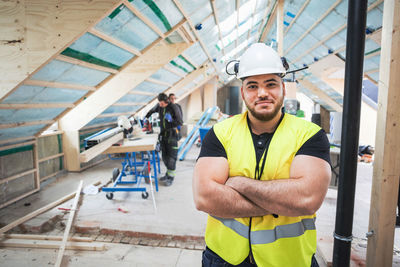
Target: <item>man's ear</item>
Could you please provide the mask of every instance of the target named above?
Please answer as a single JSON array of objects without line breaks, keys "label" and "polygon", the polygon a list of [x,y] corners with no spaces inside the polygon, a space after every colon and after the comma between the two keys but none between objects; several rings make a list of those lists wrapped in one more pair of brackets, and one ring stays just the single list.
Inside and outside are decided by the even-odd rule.
[{"label": "man's ear", "polygon": [[283,95],[285,98],[286,94],[286,91],[285,84],[282,80],[282,85]]},{"label": "man's ear", "polygon": [[241,87],[241,95],[243,101],[244,99],[243,88],[243,84]]}]

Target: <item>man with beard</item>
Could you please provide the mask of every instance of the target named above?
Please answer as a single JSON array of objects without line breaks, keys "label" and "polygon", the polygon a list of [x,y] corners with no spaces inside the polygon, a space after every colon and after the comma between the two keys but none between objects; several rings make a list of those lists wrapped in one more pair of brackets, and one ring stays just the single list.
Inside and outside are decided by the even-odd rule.
[{"label": "man with beard", "polygon": [[271,48],[259,42],[248,47],[235,70],[236,76],[242,80],[241,95],[247,107],[248,111],[214,125],[204,138],[200,154],[194,170],[193,192],[196,208],[209,214],[205,237],[207,247],[203,254],[202,266],[318,266],[314,256],[316,249],[315,213],[321,205],[327,191],[331,175],[329,153],[329,144],[325,132],[317,125],[283,112],[282,107],[285,91],[283,80],[286,70],[279,55]]}]

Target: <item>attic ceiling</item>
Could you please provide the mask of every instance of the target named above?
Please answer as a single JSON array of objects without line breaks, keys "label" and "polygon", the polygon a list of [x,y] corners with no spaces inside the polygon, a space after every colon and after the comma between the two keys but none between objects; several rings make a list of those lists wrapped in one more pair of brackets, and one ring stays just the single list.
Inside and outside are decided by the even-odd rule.
[{"label": "attic ceiling", "polygon": [[[9,88],[0,100],[0,143],[37,136],[51,125],[61,119],[60,123],[68,125],[68,121],[82,120],[78,129],[115,122],[118,116],[134,114],[150,103],[158,93],[167,91],[183,97],[217,75],[221,86],[234,79],[225,73],[225,65],[229,60],[236,59],[253,42],[263,42],[277,49],[277,24],[276,15],[280,0],[125,0],[118,3],[82,33],[78,34],[48,60],[41,62],[41,66],[33,71],[15,87]],[[291,65],[291,69],[308,68],[296,74],[299,91],[331,111],[339,110],[342,103],[341,84],[344,74],[346,27],[348,2],[344,0],[286,0],[283,4],[283,53]],[[364,68],[366,88],[363,96],[376,104],[377,84],[379,76],[380,46],[380,32],[382,24],[383,0],[369,0],[368,7]],[[101,104],[95,100],[98,95],[104,95]],[[10,48],[4,43],[1,52]],[[6,84],[6,73],[1,82]],[[163,51],[174,51],[167,55]],[[8,64],[4,59],[2,65]]]}]

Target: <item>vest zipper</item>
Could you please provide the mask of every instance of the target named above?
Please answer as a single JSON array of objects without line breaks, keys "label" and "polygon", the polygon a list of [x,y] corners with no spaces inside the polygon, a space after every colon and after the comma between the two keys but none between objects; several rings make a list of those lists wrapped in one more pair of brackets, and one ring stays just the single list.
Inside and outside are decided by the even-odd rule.
[{"label": "vest zipper", "polygon": [[249,259],[251,264],[254,264],[255,263],[252,252],[251,241],[250,235],[251,233],[252,217],[250,217],[249,224],[248,236],[249,244],[249,250],[250,248],[249,255]]}]

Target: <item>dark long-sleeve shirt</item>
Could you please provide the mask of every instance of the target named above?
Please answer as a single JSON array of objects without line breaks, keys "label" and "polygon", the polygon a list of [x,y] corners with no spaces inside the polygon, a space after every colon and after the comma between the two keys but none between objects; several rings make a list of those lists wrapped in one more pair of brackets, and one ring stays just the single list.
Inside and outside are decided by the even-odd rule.
[{"label": "dark long-sleeve shirt", "polygon": [[[160,107],[161,106],[157,103],[151,110],[149,110],[145,117],[148,118],[154,113],[157,112],[159,113],[160,125],[160,132],[163,133],[170,129],[176,128],[178,125],[182,125],[183,121],[182,118],[182,114],[176,104],[170,103],[164,108]],[[165,119],[165,114],[167,114],[168,112],[171,116],[173,121],[169,122]]]}]

